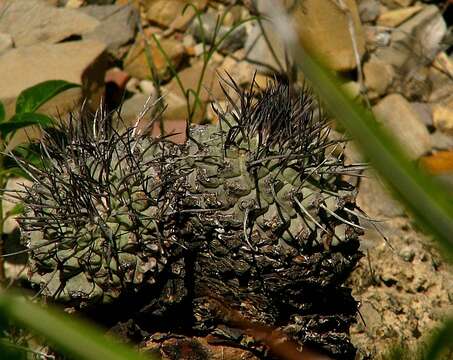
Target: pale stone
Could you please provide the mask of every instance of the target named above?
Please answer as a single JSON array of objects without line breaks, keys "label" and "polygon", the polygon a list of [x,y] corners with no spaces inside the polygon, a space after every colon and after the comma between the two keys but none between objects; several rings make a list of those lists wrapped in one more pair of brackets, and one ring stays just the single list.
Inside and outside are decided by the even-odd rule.
[{"label": "pale stone", "polygon": [[[301,4],[288,8],[299,38],[302,44],[328,66],[334,70],[347,71],[356,68],[356,62],[352,44],[352,40],[348,24],[348,16],[332,0],[306,0]],[[249,59],[264,65],[258,70],[267,73],[274,69],[285,68],[285,52],[279,36],[269,22],[263,22],[263,26],[274,52],[275,56],[271,52],[258,26],[253,27],[247,39],[245,47]],[[365,50],[365,39],[358,13],[356,2],[352,0],[345,0],[353,21],[357,46],[360,58]],[[259,12],[270,15],[274,11],[272,2],[258,2]]]},{"label": "pale stone", "polygon": [[[179,30],[184,31],[187,27],[191,20],[196,16],[193,8],[189,7],[186,10],[183,15],[183,11],[188,2],[184,0],[152,0],[148,1],[146,17],[149,21],[160,26],[173,28]],[[202,10],[206,8],[208,0],[196,0],[191,2],[198,10]]]},{"label": "pale stone", "polygon": [[414,6],[385,12],[381,14],[377,20],[377,24],[381,26],[392,27],[397,27],[424,8],[420,5],[416,5]]},{"label": "pale stone", "polygon": [[402,96],[398,94],[391,94],[382,99],[378,104],[373,107],[373,112],[378,120],[384,124],[385,126],[400,143],[410,157],[416,159],[431,149],[431,139],[428,131],[419,116],[414,110],[410,103]]},{"label": "pale stone", "polygon": [[[6,86],[0,86],[0,100],[5,106],[7,119],[13,115],[17,96],[25,89],[44,81],[51,80],[64,80],[74,83],[81,84],[85,96],[89,99],[88,106],[92,102],[95,107],[103,90],[104,75],[107,67],[106,60],[104,56],[105,44],[93,41],[81,41],[77,42],[69,42],[58,44],[44,44],[13,49],[0,56],[0,77]],[[74,88],[60,94],[41,107],[38,111],[54,116],[63,115],[68,111],[73,109],[80,102],[82,95],[80,88]]]},{"label": "pale stone", "polygon": [[[306,0],[297,9],[293,14],[299,38],[304,47],[311,51],[330,68],[340,71],[347,71],[356,68],[356,61],[353,49],[351,35],[348,24],[348,17],[332,0]],[[357,46],[360,58],[365,50],[365,41],[356,3],[354,0],[344,0],[347,6],[353,21]]]},{"label": "pale stone", "polygon": [[83,35],[92,31],[99,25],[99,21],[92,17],[75,10],[63,8],[57,8],[38,0],[15,0],[11,2],[0,3],[0,12],[1,16],[0,27],[0,32],[8,33],[12,36],[15,46],[19,47],[33,45],[40,43],[57,43],[71,36],[78,35]]},{"label": "pale stone", "polygon": [[106,44],[108,49],[112,54],[117,56],[119,51],[120,47],[130,42],[135,37],[137,25],[139,15],[135,8],[130,5],[123,6],[117,5],[89,5],[80,9],[80,11],[97,19],[100,23],[95,29],[83,38],[88,39],[96,40]]},{"label": "pale stone", "polygon": [[139,84],[139,86],[143,94],[148,95],[155,95],[156,93],[156,89],[153,82],[149,80],[141,80]]},{"label": "pale stone", "polygon": [[382,180],[377,176],[375,172],[370,171],[366,171],[359,185],[359,191],[357,199],[357,205],[366,212],[369,217],[373,219],[385,219],[404,215],[404,209],[399,202],[395,200]]},{"label": "pale stone", "polygon": [[[217,100],[223,97],[223,92],[219,84],[219,80],[216,74],[216,68],[209,64],[206,69],[203,77],[200,89],[200,97],[201,101]],[[185,90],[191,89],[196,91],[201,75],[202,77],[203,61],[199,60],[191,66],[179,72],[179,78]],[[170,93],[179,94],[184,96],[176,79],[173,79],[166,87]]]},{"label": "pale stone", "polygon": [[[147,60],[143,38],[139,35],[136,42],[127,55],[124,61],[124,70],[128,72],[132,76],[141,79],[151,78],[151,70]],[[159,40],[164,51],[172,62],[172,66],[177,69],[182,61],[184,53],[184,47],[181,42],[171,38],[164,38]],[[171,76],[170,66],[165,57],[159,49],[153,39],[149,39],[149,46],[153,63],[156,68],[158,75],[161,79],[169,79]]]},{"label": "pale stone", "polygon": [[244,61],[238,61],[230,57],[226,57],[222,64],[218,70],[221,76],[228,74],[240,85],[244,85],[251,82],[252,79],[255,72],[254,66],[248,62]]},{"label": "pale stone", "polygon": [[441,131],[446,132],[453,135],[453,101],[446,104],[434,104],[432,107],[432,114],[434,126]]},{"label": "pale stone", "polygon": [[364,64],[363,69],[364,76],[367,89],[374,91],[379,95],[383,95],[387,90],[392,83],[395,75],[392,66],[376,58],[372,57],[369,61]]}]

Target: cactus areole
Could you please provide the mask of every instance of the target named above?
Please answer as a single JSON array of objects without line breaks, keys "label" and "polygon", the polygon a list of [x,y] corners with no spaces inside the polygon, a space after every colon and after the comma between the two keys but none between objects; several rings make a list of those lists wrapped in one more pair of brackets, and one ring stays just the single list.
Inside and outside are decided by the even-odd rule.
[{"label": "cactus areole", "polygon": [[331,140],[327,121],[316,100],[306,88],[294,89],[277,81],[259,93],[230,84],[239,101],[230,100],[229,108],[218,112],[218,124],[190,127],[188,142],[182,145],[140,134],[134,128],[119,132],[112,127],[108,116],[101,111],[90,117],[85,116],[62,125],[62,132],[48,131],[41,142],[45,166],[41,169],[22,163],[35,184],[20,196],[28,209],[20,221],[23,240],[30,253],[30,278],[44,296],[77,307],[99,306],[116,301],[123,296],[136,294],[149,299],[145,312],[164,317],[179,305],[190,306],[191,329],[195,331],[226,338],[248,348],[260,348],[258,344],[237,329],[231,329],[211,307],[209,297],[214,296],[238,311],[244,318],[278,328],[300,344],[311,344],[338,358],[353,358],[355,351],[349,340],[348,331],[357,313],[357,304],[343,284],[360,257],[358,238],[363,233],[358,223],[359,210],[355,203],[356,188],[344,180],[345,175],[354,175],[358,168],[344,165],[341,155],[342,142]]}]

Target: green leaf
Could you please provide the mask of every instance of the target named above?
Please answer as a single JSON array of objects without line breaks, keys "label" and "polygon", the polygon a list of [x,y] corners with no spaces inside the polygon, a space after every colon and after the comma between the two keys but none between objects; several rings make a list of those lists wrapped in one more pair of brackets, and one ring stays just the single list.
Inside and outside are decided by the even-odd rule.
[{"label": "green leaf", "polygon": [[[101,331],[74,317],[51,309],[45,309],[22,298],[4,291],[0,293],[0,318],[7,319],[25,327],[44,337],[53,345],[66,354],[69,358],[73,359],[96,360],[100,359],[119,360],[144,360],[145,357],[121,344],[115,341],[110,340],[103,335]],[[147,356],[148,360],[153,359],[157,360],[156,357]]]},{"label": "green leaf", "polygon": [[68,89],[81,86],[80,85],[72,83],[62,80],[52,80],[43,82],[29,88],[21,92],[17,100],[16,105],[16,114],[28,113],[36,111],[39,107],[60,93]]},{"label": "green leaf", "polygon": [[3,103],[0,102],[0,123],[4,121],[5,119],[5,109]]},{"label": "green leaf", "polygon": [[38,125],[44,127],[53,125],[53,120],[49,117],[45,115],[37,113],[24,113],[20,114],[16,114],[7,122],[0,123],[0,135],[2,139],[6,139],[7,135],[20,129],[23,128],[34,125]]}]

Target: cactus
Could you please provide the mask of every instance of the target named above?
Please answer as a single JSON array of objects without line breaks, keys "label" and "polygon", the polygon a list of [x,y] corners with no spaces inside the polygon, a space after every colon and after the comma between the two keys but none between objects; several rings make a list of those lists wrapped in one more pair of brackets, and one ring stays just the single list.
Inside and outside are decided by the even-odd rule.
[{"label": "cactus", "polygon": [[42,295],[80,308],[105,304],[126,296],[146,297],[147,306],[141,312],[152,317],[164,317],[179,306],[190,307],[189,323],[192,329],[202,333],[211,333],[250,348],[262,349],[261,345],[228,326],[222,326],[222,321],[209,299],[214,296],[238,310],[245,318],[277,327],[301,344],[312,344],[335,356],[353,357],[354,349],[348,338],[349,325],[355,320],[357,304],[343,283],[359,259],[358,239],[363,230],[358,223],[359,210],[355,203],[355,187],[343,180],[344,175],[353,175],[357,168],[343,164],[341,153],[342,142],[330,139],[328,123],[315,98],[306,88],[295,89],[277,81],[258,94],[252,89],[243,90],[231,81],[239,99],[238,104],[225,92],[231,104],[225,111],[218,110],[219,124],[191,127],[188,141],[182,145],[173,144],[166,138],[152,138],[139,133],[135,128],[119,131],[112,128],[109,114],[99,111],[91,118],[83,116],[62,126],[62,131],[47,131],[41,143],[45,166],[41,169],[22,163],[35,185],[20,194],[27,210],[20,222],[23,240],[30,253],[29,275],[32,283],[39,285]]}]

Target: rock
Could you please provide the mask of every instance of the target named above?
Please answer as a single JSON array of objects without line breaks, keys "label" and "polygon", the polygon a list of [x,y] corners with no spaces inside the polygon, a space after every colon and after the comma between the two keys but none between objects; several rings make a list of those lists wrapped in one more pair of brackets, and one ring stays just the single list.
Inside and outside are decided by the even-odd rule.
[{"label": "rock", "polygon": [[398,94],[390,94],[381,100],[378,104],[373,107],[373,112],[378,120],[383,123],[386,127],[400,143],[407,152],[410,157],[416,159],[431,149],[431,139],[427,130],[419,116],[414,110],[409,102],[402,96]]},{"label": "rock", "polygon": [[371,334],[375,333],[378,329],[382,327],[382,317],[381,315],[370,302],[365,302],[360,306],[359,310],[365,324],[365,331]]},{"label": "rock", "polygon": [[378,0],[359,0],[358,3],[358,9],[361,21],[364,22],[371,22],[375,20],[376,20],[380,13],[380,5]]},{"label": "rock", "polygon": [[409,246],[405,246],[405,247],[401,249],[399,254],[404,261],[408,262],[412,262],[415,256],[415,252],[413,248]]},{"label": "rock", "polygon": [[117,56],[120,47],[131,41],[134,37],[136,32],[138,17],[138,12],[130,5],[123,6],[117,5],[90,5],[80,9],[80,11],[97,19],[100,23],[93,31],[85,35],[84,38],[96,40],[106,44],[108,51]]},{"label": "rock", "polygon": [[[124,61],[124,70],[130,73],[134,77],[141,79],[151,78],[151,71],[146,56],[144,41],[142,35],[138,35],[136,42],[127,55]],[[173,38],[162,38],[159,40],[163,49],[171,61],[174,68],[178,69],[184,57],[184,47],[180,42]],[[164,56],[157,46],[153,39],[149,36],[148,38],[152,60],[157,70],[158,75],[161,80],[167,80],[172,76],[169,65]]]},{"label": "rock", "polygon": [[148,80],[141,80],[139,84],[140,90],[141,88],[142,93],[148,96],[152,95],[155,96],[157,95],[156,89],[152,81]]},{"label": "rock", "polygon": [[[327,66],[338,71],[348,71],[356,68],[356,62],[352,46],[351,36],[348,26],[348,16],[340,10],[336,4],[330,0],[306,0],[297,9],[293,14],[300,41],[306,48],[310,50],[321,59],[325,61]],[[344,0],[347,6],[353,19],[357,46],[360,57],[365,52],[365,41],[356,3],[354,0]]]},{"label": "rock", "polygon": [[411,105],[414,110],[419,116],[419,118],[425,126],[429,128],[433,126],[433,121],[431,108],[428,103],[420,102],[411,102]]},{"label": "rock", "polygon": [[382,0],[381,2],[386,6],[392,9],[397,8],[403,7],[407,7],[413,3],[415,1],[413,0]]},{"label": "rock", "polygon": [[[330,0],[306,0],[301,4],[289,7],[290,15],[294,20],[295,27],[299,38],[304,47],[311,51],[326,63],[331,69],[339,71],[348,71],[356,68],[356,61],[352,46],[351,36],[348,26],[348,16],[340,10],[336,3]],[[274,67],[276,62],[261,35],[259,28],[255,27],[249,35],[245,47],[250,59],[259,62],[265,62]],[[360,21],[357,6],[355,0],[345,0],[353,20],[357,44],[360,57],[365,52],[365,40]],[[280,64],[285,65],[284,51],[279,44],[281,41],[273,28],[268,23],[264,22],[266,32],[274,49]],[[261,13],[267,14],[273,12],[272,2],[258,2],[258,8]]]},{"label": "rock", "polygon": [[[364,30],[366,42],[366,46],[370,53],[377,49],[386,47],[390,44],[391,40],[391,35],[390,31],[386,30],[376,26],[364,26]],[[382,61],[385,61],[385,58],[381,58]]]},{"label": "rock", "polygon": [[[200,98],[202,102],[213,100],[223,99],[224,95],[219,83],[219,80],[216,75],[216,69],[213,64],[209,64],[206,69],[202,82],[200,90]],[[199,60],[191,66],[179,72],[179,78],[185,90],[192,89],[196,91],[203,67],[203,60]],[[170,83],[165,87],[169,93],[178,94],[183,97],[183,94],[176,79],[172,79]]]},{"label": "rock", "polygon": [[[128,99],[124,101],[121,107],[120,120],[122,124],[126,127],[130,127],[135,126],[137,121],[138,117],[145,109],[146,104],[150,105],[154,103],[156,99],[145,94],[137,93]],[[149,111],[143,118],[140,122],[139,127],[141,129],[145,128],[151,122]]]},{"label": "rock", "polygon": [[[152,23],[164,27],[169,27],[177,30],[184,31],[195,16],[194,8],[188,7],[183,15],[184,8],[188,2],[184,0],[150,0],[149,3],[146,15],[147,19]],[[204,10],[207,6],[208,0],[195,0],[190,2],[200,11]]]},{"label": "rock", "polygon": [[384,12],[381,14],[377,20],[377,24],[381,26],[392,27],[397,27],[424,8],[420,5],[416,5],[410,7]]},{"label": "rock", "polygon": [[361,209],[365,211],[370,218],[375,219],[386,219],[399,216],[403,216],[405,213],[404,209],[400,203],[394,199],[386,188],[384,184],[377,175],[370,171],[365,172],[366,177],[363,177],[360,183],[358,196],[357,199],[357,203]]},{"label": "rock", "polygon": [[17,0],[10,2],[4,2],[0,9],[1,18],[0,25],[0,32],[9,33],[12,37],[16,47],[20,47],[34,45],[40,43],[56,43],[73,36],[81,36],[92,31],[99,25],[99,21],[92,17],[75,10],[63,8],[56,8],[42,1],[36,0]]},{"label": "rock", "polygon": [[[88,104],[92,103],[96,106],[103,91],[104,77],[107,65],[104,55],[105,45],[95,41],[80,41],[55,44],[43,44],[13,49],[0,56],[0,77],[7,86],[0,86],[0,101],[5,105],[7,117],[11,116],[14,112],[16,99],[20,92],[27,88],[44,81],[59,79],[75,83],[82,84],[84,96],[89,99]],[[61,93],[43,106],[39,111],[55,115],[59,114],[63,115],[77,104],[82,95],[80,89],[76,88]]]},{"label": "rock", "polygon": [[453,136],[443,133],[439,131],[435,131],[435,132],[431,134],[431,141],[433,145],[433,149],[438,150],[444,150],[453,149]]},{"label": "rock", "polygon": [[250,83],[252,79],[255,72],[255,69],[253,65],[246,61],[238,61],[230,57],[226,57],[221,66],[219,67],[218,72],[221,76],[225,76],[228,74],[240,85],[244,85]]},{"label": "rock", "polygon": [[430,155],[425,156],[420,159],[420,165],[431,174],[436,175],[440,175],[449,173],[452,174],[453,172],[453,151],[440,151]]},{"label": "rock", "polygon": [[0,55],[10,49],[13,48],[13,41],[12,36],[6,33],[0,33]]},{"label": "rock", "polygon": [[432,5],[426,7],[410,19],[397,28],[397,30],[392,32],[391,41],[391,45],[385,48],[378,49],[376,52],[377,57],[389,63],[401,72],[408,72],[432,61],[439,50],[441,41],[446,32],[446,26],[445,21],[436,6]]},{"label": "rock", "polygon": [[425,66],[416,66],[409,71],[402,79],[398,79],[398,83],[395,87],[399,89],[399,92],[404,94],[406,98],[412,101],[420,101],[424,102],[428,101],[432,90],[432,83],[430,79],[430,75],[429,68]]},{"label": "rock", "polygon": [[432,105],[432,114],[434,126],[441,131],[453,134],[453,101],[449,101],[451,102],[444,104],[440,103]]},{"label": "rock", "polygon": [[267,22],[263,22],[263,27],[274,52],[272,53],[267,43],[263,37],[261,29],[257,24],[253,24],[245,42],[244,48],[247,55],[247,59],[254,63],[258,71],[265,74],[270,74],[275,72],[284,71],[285,60],[284,49],[281,41],[271,25]]},{"label": "rock", "polygon": [[365,80],[365,86],[370,90],[376,92],[379,96],[385,94],[387,90],[391,85],[395,76],[393,68],[388,64],[378,58],[372,57],[369,61],[364,64],[363,69],[364,76]]},{"label": "rock", "polygon": [[[206,44],[212,44],[218,42],[225,34],[231,30],[231,27],[221,25],[216,31],[216,25],[218,16],[214,13],[208,12],[201,15],[201,21],[203,25],[203,31],[201,28],[200,22],[197,20],[193,22],[189,29],[191,33],[198,42],[203,42],[203,37]],[[222,42],[219,46],[218,50],[222,52],[231,53],[239,49],[244,47],[246,36],[246,30],[244,26],[240,26],[230,33]]]}]

